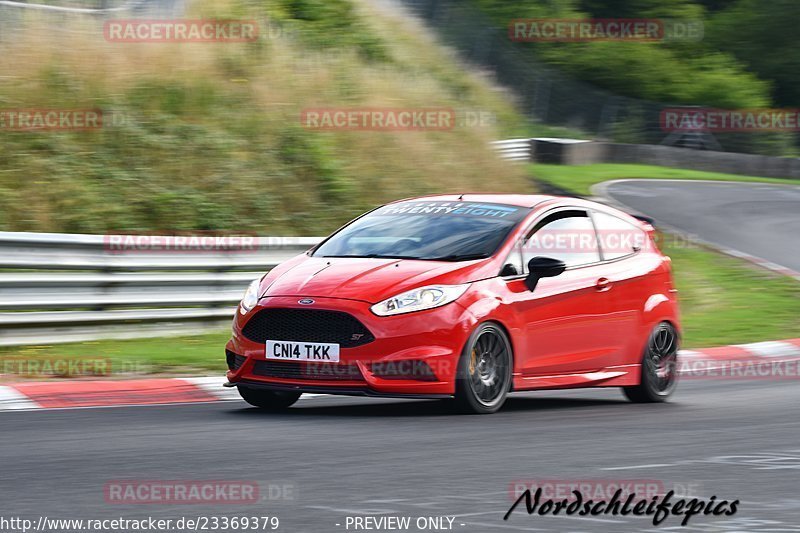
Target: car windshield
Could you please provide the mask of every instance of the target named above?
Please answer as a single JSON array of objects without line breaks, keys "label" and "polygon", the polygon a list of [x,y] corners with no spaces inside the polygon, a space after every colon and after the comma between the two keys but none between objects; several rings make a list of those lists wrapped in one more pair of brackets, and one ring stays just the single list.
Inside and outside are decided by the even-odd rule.
[{"label": "car windshield", "polygon": [[530,208],[493,203],[423,201],[405,201],[384,206],[352,222],[320,245],[312,255],[320,257],[367,257],[457,261],[486,258],[493,254],[513,228],[530,212]]}]

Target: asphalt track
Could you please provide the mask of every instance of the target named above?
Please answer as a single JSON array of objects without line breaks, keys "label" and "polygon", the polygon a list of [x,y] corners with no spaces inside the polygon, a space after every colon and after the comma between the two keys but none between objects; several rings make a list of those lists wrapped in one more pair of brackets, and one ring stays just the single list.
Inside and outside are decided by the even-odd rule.
[{"label": "asphalt track", "polygon": [[[534,531],[800,531],[800,497],[796,492],[800,475],[800,388],[795,380],[683,380],[671,404],[641,405],[627,403],[617,389],[538,392],[512,396],[504,409],[491,416],[457,416],[435,401],[366,399],[323,396],[302,400],[287,413],[267,414],[238,401],[184,405],[0,413],[0,516],[94,519],[199,516],[279,516],[279,530],[291,533],[353,531],[345,528],[347,515],[455,516],[453,532]],[[518,480],[656,480],[681,494],[742,501],[735,517],[694,517],[687,528],[679,528],[679,518],[670,517],[656,529],[647,518],[603,516],[595,519],[529,516],[520,507],[507,522],[501,519],[512,503],[508,486]],[[262,502],[248,505],[122,505],[105,503],[104,484],[121,480],[256,480],[262,488]],[[292,492],[270,497],[268,486],[291,487]]]},{"label": "asphalt track", "polygon": [[756,183],[721,182],[678,180],[621,180],[604,184],[600,189],[604,195],[686,233],[697,236],[705,241],[764,259],[800,273],[800,187],[791,185],[775,185]]}]

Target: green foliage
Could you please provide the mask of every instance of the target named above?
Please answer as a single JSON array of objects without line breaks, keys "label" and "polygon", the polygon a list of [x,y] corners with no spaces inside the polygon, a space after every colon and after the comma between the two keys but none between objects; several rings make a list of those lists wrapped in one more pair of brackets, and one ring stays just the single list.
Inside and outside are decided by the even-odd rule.
[{"label": "green foliage", "polygon": [[[742,30],[747,27],[751,33],[769,34],[770,28],[789,26],[796,17],[788,17],[788,11],[798,11],[800,4],[791,0],[782,0],[776,4],[793,5],[793,10],[759,4],[756,0],[741,0],[733,14],[724,12],[714,19],[706,19],[706,8],[719,9],[714,3],[688,0],[583,0],[574,2],[567,0],[526,0],[510,3],[499,0],[471,0],[494,20],[499,29],[507,27],[510,20],[518,18],[652,18],[702,21],[707,32],[715,37],[697,42],[644,42],[520,43],[519,47],[577,78],[621,95],[678,105],[701,105],[724,108],[769,107],[770,101],[770,81],[758,77],[750,71],[763,72],[754,64],[761,58],[763,71],[785,67],[784,79],[796,75],[800,54],[783,54],[780,47],[750,48],[752,39],[742,39]],[[753,18],[743,14],[759,10],[770,11],[770,16],[762,15],[762,24],[753,23]],[[792,37],[792,31],[781,31],[780,40],[788,42]],[[785,58],[771,62],[763,59],[768,56]],[[800,94],[799,84],[793,82],[792,89]],[[780,16],[786,17],[780,26],[775,19]]]},{"label": "green foliage", "polygon": [[800,107],[800,42],[797,38],[796,23],[800,16],[800,3],[795,0],[775,0],[768,2],[753,0],[739,0],[730,7],[713,17],[706,33],[708,45],[733,54],[761,78],[772,81],[774,86],[773,96],[777,106]]},{"label": "green foliage", "polygon": [[678,61],[673,52],[656,43],[594,42],[552,45],[542,48],[540,56],[574,76],[603,87],[615,93],[628,95],[643,99],[685,105],[704,105],[723,108],[740,108],[768,106],[769,100],[767,96],[769,85],[743,70],[743,66],[729,56],[717,52]]},{"label": "green foliage", "polygon": [[691,0],[581,0],[579,4],[580,11],[591,14],[594,18],[673,18],[692,19],[703,18],[703,7]]},{"label": "green foliage", "polygon": [[372,61],[386,61],[389,57],[388,51],[379,37],[372,32],[356,14],[352,3],[348,0],[277,0],[277,7],[274,2],[270,2],[269,11],[273,17],[286,24],[287,29],[298,30],[303,40],[314,48],[337,48],[352,47],[365,59]]},{"label": "green foliage", "polygon": [[301,180],[316,181],[322,201],[334,204],[344,199],[351,187],[342,173],[341,166],[336,159],[331,148],[326,141],[325,137],[302,129],[298,126],[288,126],[281,133],[281,138],[278,147],[280,157],[282,161],[293,168]]}]

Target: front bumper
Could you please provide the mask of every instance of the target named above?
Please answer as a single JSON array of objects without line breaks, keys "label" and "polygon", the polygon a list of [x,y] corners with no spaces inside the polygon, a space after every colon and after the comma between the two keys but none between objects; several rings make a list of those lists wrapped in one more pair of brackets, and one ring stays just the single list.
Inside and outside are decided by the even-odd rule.
[{"label": "front bumper", "polygon": [[319,386],[314,384],[286,384],[273,382],[253,381],[244,379],[234,383],[229,383],[225,386],[239,387],[240,386],[255,389],[290,392],[299,392],[315,394],[321,394],[355,396],[376,397],[380,398],[427,399],[444,399],[451,398],[453,394],[427,393],[397,392],[381,392],[362,387],[344,387],[340,386],[332,387]]},{"label": "front bumper", "polygon": [[[456,302],[438,308],[389,317],[379,317],[370,312],[370,303],[334,298],[316,298],[312,309],[344,312],[353,316],[371,332],[376,340],[356,347],[340,349],[340,362],[327,363],[323,373],[319,371],[319,366],[297,362],[282,362],[284,371],[290,365],[291,372],[281,372],[280,377],[263,374],[266,362],[264,343],[251,341],[242,334],[242,328],[259,311],[267,308],[310,309],[297,303],[301,297],[269,297],[261,300],[258,306],[243,316],[237,311],[233,326],[233,334],[225,349],[234,356],[238,354],[239,367],[229,371],[226,376],[231,384],[241,386],[339,394],[375,396],[441,397],[453,395],[455,391],[455,379],[458,360],[475,322],[473,315]],[[425,365],[431,370],[426,376],[410,375],[406,372],[388,377],[385,368],[404,369],[417,369]],[[337,379],[326,379],[326,373],[332,373]]]}]

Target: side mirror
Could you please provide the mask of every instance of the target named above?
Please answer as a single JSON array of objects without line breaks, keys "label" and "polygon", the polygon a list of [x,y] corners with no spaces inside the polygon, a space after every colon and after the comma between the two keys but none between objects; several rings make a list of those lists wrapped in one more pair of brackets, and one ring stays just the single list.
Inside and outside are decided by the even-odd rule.
[{"label": "side mirror", "polygon": [[531,259],[528,264],[528,274],[525,280],[526,287],[531,291],[535,289],[538,283],[541,278],[558,276],[565,271],[566,265],[563,261],[553,258],[537,256]]}]

